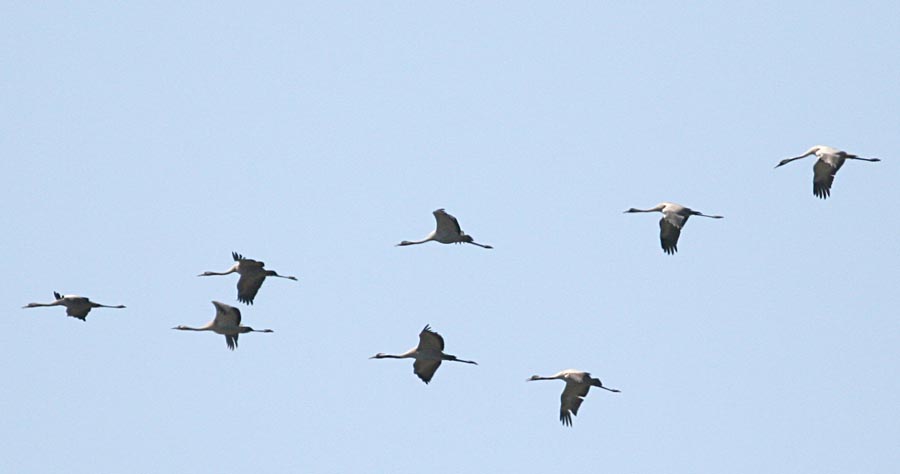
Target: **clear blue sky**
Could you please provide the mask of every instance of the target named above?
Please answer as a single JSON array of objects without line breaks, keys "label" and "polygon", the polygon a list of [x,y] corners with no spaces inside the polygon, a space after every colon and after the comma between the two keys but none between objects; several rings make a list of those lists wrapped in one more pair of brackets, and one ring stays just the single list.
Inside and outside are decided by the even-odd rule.
[{"label": "clear blue sky", "polygon": [[[22,473],[206,472],[435,473],[596,471],[638,473],[896,473],[900,466],[899,221],[885,205],[899,202],[900,10],[899,2],[367,2],[338,3],[155,2],[5,3],[0,7],[0,105],[4,271],[0,325],[0,471]],[[196,278],[201,271],[228,269],[232,250],[265,261],[268,267],[301,279],[267,281],[243,321],[276,333],[245,335],[237,352],[228,352],[222,336],[171,331],[178,324],[201,325],[213,317],[212,299],[235,304],[235,277]],[[368,360],[373,353],[406,351],[427,322],[446,337],[448,351],[481,365],[445,364],[427,387],[412,374],[411,361]],[[773,170],[776,163],[818,143],[885,160],[880,163],[848,162],[826,202],[812,197],[812,158]],[[570,429],[557,421],[561,382],[524,382],[570,367],[587,370],[623,393],[591,392]],[[726,219],[691,219],[673,257],[660,251],[656,215],[623,215],[624,208],[650,206],[671,200]],[[397,249],[395,242],[423,237],[434,225],[431,211],[442,206],[459,218],[464,229],[496,250],[434,244]],[[50,301],[54,289],[129,308],[93,311],[84,324],[57,308],[19,309],[30,301]]]}]

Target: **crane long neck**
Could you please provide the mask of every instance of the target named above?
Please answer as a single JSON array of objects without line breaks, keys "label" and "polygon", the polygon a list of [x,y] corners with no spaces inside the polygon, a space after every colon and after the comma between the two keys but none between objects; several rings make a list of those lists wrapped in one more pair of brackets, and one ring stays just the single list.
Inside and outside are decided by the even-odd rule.
[{"label": "crane long neck", "polygon": [[665,206],[665,205],[661,204],[649,209],[643,209],[631,208],[628,210],[624,212],[626,213],[642,213],[659,212],[663,210]]},{"label": "crane long neck", "polygon": [[552,376],[548,377],[540,376],[536,376],[531,379],[532,380],[554,380],[559,379],[564,380],[564,377],[560,377]]},{"label": "crane long neck", "polygon": [[398,354],[391,354],[379,353],[372,357],[376,359],[388,358],[397,359],[414,358],[414,355],[410,353]]},{"label": "crane long neck", "polygon": [[434,236],[433,235],[429,235],[429,236],[421,240],[417,241],[403,241],[396,245],[398,246],[404,246],[422,244],[430,241],[433,240]]},{"label": "crane long neck", "polygon": [[782,160],[779,163],[775,168],[782,166],[793,161],[798,160],[804,158],[813,154],[815,152],[809,152],[805,154],[800,156],[799,156]]},{"label": "crane long neck", "polygon": [[197,276],[217,276],[228,275],[237,271],[234,267],[225,272],[219,272],[207,271]]},{"label": "crane long neck", "polygon": [[203,327],[199,328],[184,326],[179,326],[175,328],[173,328],[178,330],[199,331],[211,331],[214,329],[211,327]]},{"label": "crane long neck", "polygon": [[22,307],[25,308],[44,307],[57,306],[62,304],[61,301],[54,301],[56,302],[48,303],[30,303]]}]

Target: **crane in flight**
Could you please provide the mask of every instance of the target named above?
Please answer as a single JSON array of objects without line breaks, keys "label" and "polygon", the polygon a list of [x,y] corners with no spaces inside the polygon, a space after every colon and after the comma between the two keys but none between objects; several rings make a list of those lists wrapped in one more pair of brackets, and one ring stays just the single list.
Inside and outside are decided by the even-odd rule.
[{"label": "crane in flight", "polygon": [[619,393],[620,390],[605,387],[599,379],[592,378],[588,372],[581,371],[574,369],[567,369],[548,377],[543,377],[538,375],[534,375],[525,381],[548,380],[553,380],[557,379],[565,381],[566,384],[561,396],[560,417],[561,423],[566,426],[572,426],[572,415],[577,415],[578,410],[588,393],[591,386],[595,386],[611,392]]},{"label": "crane in flight", "polygon": [[774,167],[777,168],[790,162],[814,155],[818,158],[814,165],[813,194],[822,199],[829,197],[834,178],[837,172],[847,159],[874,162],[882,161],[878,158],[863,158],[856,155],[847,153],[828,146],[818,145],[812,147],[802,155],[795,157],[782,160]]},{"label": "crane in flight", "polygon": [[44,307],[53,306],[62,306],[66,307],[67,316],[73,317],[85,321],[88,314],[93,308],[112,308],[121,309],[126,307],[123,305],[117,305],[113,306],[100,304],[89,300],[88,298],[75,295],[62,295],[57,292],[53,292],[54,296],[56,300],[50,303],[30,303],[22,308]]},{"label": "crane in flight", "polygon": [[182,325],[177,326],[171,329],[179,330],[198,331],[211,331],[225,336],[227,348],[233,351],[238,345],[238,338],[240,334],[252,332],[273,333],[272,329],[257,330],[250,327],[241,325],[241,313],[238,308],[216,301],[211,301],[216,309],[216,314],[213,320],[203,327],[195,328]]},{"label": "crane in flight", "polygon": [[653,208],[644,210],[633,208],[628,209],[623,213],[661,212],[663,215],[659,222],[660,228],[660,238],[661,246],[664,252],[671,255],[677,252],[677,244],[682,229],[690,216],[699,216],[717,219],[723,218],[723,216],[713,215],[707,215],[675,203],[663,202]]},{"label": "crane in flight", "polygon": [[419,241],[402,241],[396,246],[405,246],[425,243],[430,241],[434,241],[445,244],[457,243],[467,243],[491,250],[494,247],[475,242],[471,236],[462,231],[458,221],[455,217],[447,213],[441,208],[432,212],[436,220],[436,229],[430,233],[423,239]]},{"label": "crane in flight", "polygon": [[477,365],[475,361],[464,360],[460,359],[453,355],[443,353],[444,345],[444,340],[442,336],[432,330],[429,325],[426,325],[419,335],[419,344],[415,347],[401,354],[395,355],[382,353],[378,353],[369,359],[382,359],[386,358],[401,359],[410,358],[415,359],[414,366],[414,372],[424,383],[428,384],[443,361],[453,361]]},{"label": "crane in flight", "polygon": [[297,281],[297,278],[293,276],[283,276],[272,270],[266,270],[264,262],[254,260],[245,258],[236,252],[232,252],[233,259],[236,263],[231,268],[224,272],[217,272],[207,271],[197,276],[203,276],[226,275],[233,273],[238,273],[240,277],[237,284],[238,296],[238,301],[249,305],[253,304],[254,299],[263,283],[267,277],[275,277],[284,278]]}]

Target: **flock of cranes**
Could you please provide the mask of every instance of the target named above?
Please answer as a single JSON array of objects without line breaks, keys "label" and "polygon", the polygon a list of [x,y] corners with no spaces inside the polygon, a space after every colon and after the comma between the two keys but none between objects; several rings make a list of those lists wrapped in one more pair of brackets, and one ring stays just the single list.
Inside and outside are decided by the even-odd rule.
[{"label": "flock of cranes", "polygon": [[[419,334],[419,342],[417,346],[401,354],[376,353],[371,359],[414,359],[413,371],[426,385],[430,382],[443,361],[450,361],[476,365],[475,361],[465,360],[444,352],[445,343],[443,337],[426,325]],[[563,425],[572,426],[572,415],[576,415],[591,386],[617,393],[621,390],[606,387],[587,372],[568,368],[550,377],[532,376],[526,381],[549,380],[563,380],[566,384],[561,395],[560,420]],[[812,147],[802,155],[782,160],[775,168],[814,154],[818,159],[814,165],[813,194],[822,199],[829,198],[835,175],[847,159],[877,162],[879,158],[864,158],[822,145]],[[205,271],[197,276],[215,276],[236,273],[240,275],[237,285],[237,301],[251,306],[266,277],[277,277],[297,281],[297,277],[280,275],[276,271],[266,269],[263,262],[245,258],[237,252],[232,252],[234,263],[226,272]],[[681,231],[691,215],[721,220],[721,215],[708,215],[675,203],[663,202],[650,209],[629,208],[625,213],[661,212],[663,216],[659,221],[661,247],[666,254],[675,254]],[[237,308],[218,301],[211,301],[216,310],[214,319],[202,327],[177,326],[171,329],[186,331],[209,331],[225,336],[227,349],[234,350],[238,345],[239,335],[251,332],[272,333],[272,329],[259,330],[243,325],[241,311]],[[433,241],[445,244],[466,243],[489,249],[494,247],[473,241],[473,237],[463,232],[457,219],[442,208],[432,211],[436,221],[436,228],[420,241],[402,241],[397,246],[415,245]],[[67,315],[85,321],[92,308],[125,308],[124,305],[102,305],[84,297],[54,292],[55,301],[48,303],[29,303],[22,308],[65,306]]]}]

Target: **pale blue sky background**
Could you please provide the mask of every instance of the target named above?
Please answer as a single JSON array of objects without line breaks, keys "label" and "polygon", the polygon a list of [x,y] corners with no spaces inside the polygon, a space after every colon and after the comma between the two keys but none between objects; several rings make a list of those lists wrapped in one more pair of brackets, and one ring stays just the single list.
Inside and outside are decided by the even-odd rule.
[{"label": "pale blue sky background", "polygon": [[[0,472],[200,472],[435,473],[596,471],[634,473],[896,473],[900,465],[900,328],[897,323],[900,225],[896,216],[900,111],[900,2],[369,2],[152,4],[6,2],[0,8],[0,146],[5,184],[1,191],[5,275],[0,323]],[[269,280],[244,315],[245,324],[277,331],[243,336],[238,351],[228,352],[221,335],[170,331],[177,324],[202,325],[213,316],[212,298],[235,305],[235,277],[196,278],[201,271],[227,269],[236,250],[300,281]],[[368,360],[373,353],[406,351],[427,322],[446,337],[448,351],[481,365],[445,364],[427,387],[412,374],[411,361]],[[774,164],[817,143],[885,159],[880,163],[849,162],[840,172],[827,202],[812,197],[812,158],[773,171]],[[623,393],[591,392],[570,429],[557,421],[561,382],[524,383],[531,374],[550,374],[569,367],[586,369]],[[726,219],[690,221],[672,258],[659,249],[657,215],[622,215],[627,207],[650,207],[668,199]],[[396,249],[393,243],[426,235],[440,206],[459,218],[464,229],[496,250],[438,244]],[[19,309],[30,301],[50,301],[54,289],[129,308],[93,311],[84,324],[57,308]]]}]

